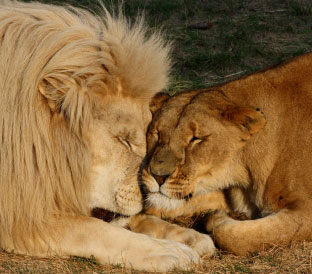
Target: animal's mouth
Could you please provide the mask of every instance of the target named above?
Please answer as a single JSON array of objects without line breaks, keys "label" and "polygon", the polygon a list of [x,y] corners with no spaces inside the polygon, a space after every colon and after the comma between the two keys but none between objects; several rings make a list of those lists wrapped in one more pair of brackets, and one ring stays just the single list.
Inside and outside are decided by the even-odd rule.
[{"label": "animal's mouth", "polygon": [[91,216],[102,220],[109,223],[110,222],[116,219],[121,218],[127,218],[131,216],[129,216],[114,212],[100,208],[93,208],[91,212]]},{"label": "animal's mouth", "polygon": [[171,198],[159,192],[155,193],[152,193],[152,192],[148,194],[146,201],[146,205],[147,207],[151,206],[157,208],[157,209],[174,210],[183,206],[186,201],[185,199],[177,199]]},{"label": "animal's mouth", "polygon": [[165,193],[164,194],[161,190],[158,192],[150,192],[150,196],[152,194],[158,193],[160,195],[165,197],[169,199],[176,200],[183,200],[188,201],[192,199],[193,197],[193,192],[187,193],[189,194],[184,194],[181,192],[174,192],[169,194]]}]

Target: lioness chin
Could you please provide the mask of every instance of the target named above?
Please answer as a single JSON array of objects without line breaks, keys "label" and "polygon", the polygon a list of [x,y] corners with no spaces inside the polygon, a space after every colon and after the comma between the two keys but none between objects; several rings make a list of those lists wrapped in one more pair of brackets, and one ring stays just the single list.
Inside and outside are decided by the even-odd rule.
[{"label": "lioness chin", "polygon": [[[207,220],[206,227],[207,231],[212,232],[220,248],[239,254],[257,251],[272,245],[289,243],[294,240],[312,240],[312,171],[310,164],[312,157],[312,53],[307,53],[279,66],[262,71],[217,87],[180,93],[170,98],[162,94],[156,96],[152,104],[154,108],[154,116],[148,132],[148,147],[149,163],[143,176],[147,190],[147,199],[150,212],[171,217],[211,208],[218,211]],[[246,215],[250,220],[241,221],[232,219],[226,212],[230,210],[236,211]]]}]

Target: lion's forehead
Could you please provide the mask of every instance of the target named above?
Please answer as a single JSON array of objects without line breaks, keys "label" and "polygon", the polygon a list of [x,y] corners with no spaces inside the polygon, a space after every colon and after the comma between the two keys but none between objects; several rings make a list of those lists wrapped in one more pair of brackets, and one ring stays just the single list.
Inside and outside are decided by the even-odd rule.
[{"label": "lion's forehead", "polygon": [[114,101],[100,111],[99,117],[108,128],[112,131],[116,131],[126,133],[131,131],[131,134],[136,136],[143,137],[140,135],[145,135],[146,130],[149,123],[151,119],[151,114],[146,106],[142,106],[139,102],[123,100],[121,98],[120,101]]}]

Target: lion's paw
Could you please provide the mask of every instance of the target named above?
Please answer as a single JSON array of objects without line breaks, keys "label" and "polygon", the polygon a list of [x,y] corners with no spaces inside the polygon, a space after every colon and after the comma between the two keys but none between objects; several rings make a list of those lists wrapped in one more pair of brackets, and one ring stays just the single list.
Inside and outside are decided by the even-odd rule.
[{"label": "lion's paw", "polygon": [[153,239],[153,243],[148,250],[141,249],[141,254],[137,254],[136,258],[132,262],[128,262],[136,269],[139,269],[147,271],[157,271],[164,272],[169,271],[174,269],[185,270],[189,270],[195,266],[195,265],[200,263],[200,258],[198,254],[191,248],[183,244],[177,242],[166,240]]}]

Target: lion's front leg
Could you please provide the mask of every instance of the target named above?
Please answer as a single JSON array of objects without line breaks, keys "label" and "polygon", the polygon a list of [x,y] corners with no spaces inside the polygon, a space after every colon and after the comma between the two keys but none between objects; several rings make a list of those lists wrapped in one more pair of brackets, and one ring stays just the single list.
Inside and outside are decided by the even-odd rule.
[{"label": "lion's front leg", "polygon": [[160,239],[164,239],[171,240],[185,244],[189,246],[195,250],[199,255],[211,255],[214,253],[215,249],[214,243],[208,235],[200,233],[192,229],[181,227],[175,224],[172,224],[160,219],[160,218],[154,216],[141,214],[141,215],[132,216],[129,223],[130,229],[135,232],[142,233]]},{"label": "lion's front leg", "polygon": [[149,271],[167,271],[174,268],[183,269],[187,269],[195,263],[199,263],[199,257],[195,251],[185,245],[171,241],[155,239],[142,234],[135,233],[120,227],[117,227],[97,219],[89,217],[73,217],[69,218],[64,218],[57,220],[55,227],[56,237],[50,242],[49,251],[49,255],[53,249],[57,255],[66,256],[74,256],[89,257],[93,255],[99,263],[106,264],[121,264],[135,269]]},{"label": "lion's front leg", "polygon": [[230,217],[223,211],[219,211],[208,218],[206,226],[207,231],[213,233],[214,237],[220,248],[232,252],[237,255],[243,255],[248,253],[262,250],[271,246],[281,244],[288,244],[295,240],[303,240],[312,236],[311,229],[311,220],[304,211],[299,211],[284,209],[266,217],[254,220],[249,220],[241,221],[235,220]]}]

